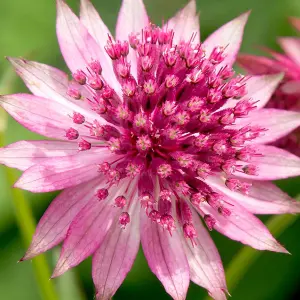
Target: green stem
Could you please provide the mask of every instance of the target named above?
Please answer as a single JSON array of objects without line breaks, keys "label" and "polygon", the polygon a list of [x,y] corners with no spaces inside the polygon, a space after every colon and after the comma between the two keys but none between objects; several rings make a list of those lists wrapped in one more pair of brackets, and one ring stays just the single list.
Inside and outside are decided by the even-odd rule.
[{"label": "green stem", "polygon": [[[23,194],[21,190],[13,188],[11,192],[13,204],[15,211],[16,219],[18,226],[26,247],[30,244],[32,236],[35,230],[35,223],[33,215],[30,207]],[[46,259],[44,255],[40,255],[32,261],[35,276],[41,293],[42,299],[47,300],[56,300],[58,299],[53,283],[49,280],[51,275]],[[5,167],[5,169],[7,180],[10,186],[12,186],[16,180],[16,177],[13,170]]]},{"label": "green stem", "polygon": [[[253,249],[249,247],[245,246],[239,252],[232,260],[228,266],[226,270],[226,276],[228,289],[232,294],[232,290],[233,291],[244,276],[249,268],[253,265],[262,254],[264,252]],[[281,235],[287,228],[295,222],[298,216],[296,215],[280,215],[276,216],[272,216],[266,224],[273,236],[277,237]],[[208,300],[212,298],[208,297],[205,299]]]}]

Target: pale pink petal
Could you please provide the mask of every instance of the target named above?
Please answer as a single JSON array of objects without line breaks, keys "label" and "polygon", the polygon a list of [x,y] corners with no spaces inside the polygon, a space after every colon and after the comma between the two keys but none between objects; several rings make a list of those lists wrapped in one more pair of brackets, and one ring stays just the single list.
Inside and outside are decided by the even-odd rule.
[{"label": "pale pink petal", "polygon": [[247,12],[227,23],[221,27],[213,33],[204,41],[203,45],[208,55],[209,55],[215,47],[220,46],[225,48],[226,57],[223,62],[218,65],[218,68],[228,65],[230,68],[234,64],[241,45],[245,25],[248,19],[250,12]]},{"label": "pale pink petal", "polygon": [[67,233],[67,236],[63,244],[59,260],[53,273],[52,278],[61,275],[69,269],[77,265],[96,251],[105,237],[111,226],[117,221],[117,217],[120,213],[119,209],[113,205],[116,197],[123,194],[128,184],[128,180],[120,186],[115,186],[111,188],[107,199],[101,201],[96,197],[90,200],[84,208],[77,215],[72,222]]},{"label": "pale pink petal", "polygon": [[192,209],[193,213],[193,224],[195,228],[198,236],[194,239],[195,245],[192,244],[190,240],[186,239],[182,236],[182,239],[185,239],[184,246],[185,251],[188,261],[190,269],[190,276],[192,281],[208,290],[210,294],[214,294],[214,299],[220,300],[226,298],[224,291],[227,291],[227,288],[225,279],[225,275],[223,267],[222,262],[217,249],[213,241],[207,231],[202,224],[198,215]]},{"label": "pale pink petal", "polygon": [[278,41],[280,45],[285,52],[296,64],[300,65],[300,39],[295,37],[282,37],[278,39]]},{"label": "pale pink petal", "polygon": [[117,158],[105,149],[96,149],[98,148],[78,153],[77,155],[62,157],[58,160],[55,158],[50,158],[42,164],[33,166],[25,171],[13,187],[15,187],[37,193],[38,192],[46,192],[59,190],[86,182],[100,175],[99,174],[97,165],[106,161],[110,162]]},{"label": "pale pink petal", "polygon": [[250,212],[256,214],[273,214],[296,213],[300,213],[300,203],[289,197],[289,195],[280,190],[277,186],[269,182],[264,181],[260,181],[248,180],[243,179],[241,180],[252,184],[247,195],[238,192],[232,191],[226,187],[225,182],[225,178],[218,176],[210,176],[205,179],[205,184],[206,183],[216,191],[227,196],[232,199],[236,201]]},{"label": "pale pink petal", "polygon": [[[108,39],[108,35],[112,36],[112,35],[107,27],[102,20],[97,11],[93,5],[90,0],[81,0],[80,11],[80,20],[83,24],[88,30],[100,47],[103,47]],[[111,61],[108,55],[104,56],[111,64]]]},{"label": "pale pink petal", "polygon": [[135,201],[130,207],[128,212],[130,216],[130,223],[126,225],[126,229],[122,229],[118,223],[114,225],[114,226],[107,235],[93,256],[92,269],[93,280],[96,287],[96,299],[110,299],[115,293],[124,280],[127,274],[130,270],[132,266],[138,251],[140,243],[140,232],[139,228],[140,218],[140,206],[135,196],[132,200]]},{"label": "pale pink petal", "polygon": [[246,54],[239,54],[237,58],[237,64],[251,74],[263,75],[268,74],[274,74],[278,73],[282,71],[282,67],[276,62],[273,59],[261,56],[250,55]]},{"label": "pale pink petal", "polygon": [[175,16],[168,20],[163,28],[164,29],[174,29],[174,37],[173,41],[176,45],[182,40],[186,41],[191,39],[193,33],[196,34],[192,42],[200,43],[200,32],[199,15],[197,15],[196,6],[196,0],[190,0],[186,6],[178,12],[177,12]]},{"label": "pale pink petal", "polygon": [[87,65],[94,59],[98,59],[101,63],[103,76],[110,86],[115,89],[119,94],[120,90],[120,86],[117,81],[111,63],[107,58],[107,54],[105,51],[104,47],[100,47],[84,26],[80,22],[78,18],[63,0],[57,0],[57,36],[61,51],[66,63],[71,71],[74,72],[79,69],[86,70]]},{"label": "pale pink petal", "polygon": [[51,138],[65,139],[67,129],[73,127],[83,134],[87,134],[89,133],[88,129],[84,126],[79,127],[79,125],[73,124],[72,117],[74,111],[72,107],[64,106],[59,103],[43,98],[27,94],[14,94],[10,95],[0,96],[0,104],[14,119],[25,127],[34,132]]},{"label": "pale pink petal", "polygon": [[[33,94],[40,97],[47,98],[64,106],[67,106],[73,109],[73,110],[91,118],[97,118],[99,119],[97,114],[90,109],[83,109],[84,105],[83,101],[75,101],[67,95],[67,92],[69,83],[67,74],[53,67],[43,64],[36,62],[23,59],[9,57],[8,60],[11,62],[19,76],[22,78],[26,85]],[[101,119],[100,118],[100,122],[105,120]]]},{"label": "pale pink petal", "polygon": [[189,275],[189,268],[186,256],[183,249],[178,232],[175,230],[171,237],[168,232],[163,230],[161,226],[151,221],[143,211],[141,214],[141,238],[143,250],[149,266],[153,273],[156,275],[172,298],[176,300],[185,300],[190,278]]},{"label": "pale pink petal", "polygon": [[278,148],[274,146],[260,145],[256,145],[255,150],[259,153],[263,155],[261,156],[253,157],[250,162],[252,164],[258,167],[258,175],[247,175],[243,173],[239,172],[235,172],[236,176],[248,178],[256,180],[273,180],[286,178],[298,176],[300,175],[300,158],[297,156],[292,154],[285,150]]},{"label": "pale pink petal", "polygon": [[204,202],[202,209],[205,214],[209,214],[215,218],[216,222],[214,229],[225,235],[231,239],[235,240],[259,250],[267,250],[271,251],[278,252],[288,253],[286,249],[277,242],[273,237],[265,225],[257,218],[251,213],[247,211],[244,207],[240,206],[237,202],[232,199],[224,197],[227,204],[224,205],[231,211],[231,216],[225,217],[220,214],[214,209]]},{"label": "pale pink petal", "polygon": [[57,245],[65,239],[68,229],[71,223],[80,210],[86,205],[89,200],[93,198],[96,192],[96,188],[101,184],[101,180],[98,178],[90,182],[81,184],[77,186],[66,189],[59,194],[52,202],[40,220],[38,224],[30,246],[22,260],[30,259],[39,254],[44,252]]},{"label": "pale pink petal", "polygon": [[[149,24],[149,19],[144,5],[142,0],[123,0],[122,5],[120,9],[116,27],[116,40],[128,40],[129,33],[140,33],[143,28]],[[137,77],[137,57],[135,51],[131,48],[128,55],[128,59],[131,64],[131,72],[134,77]]]},{"label": "pale pink petal", "polygon": [[[284,74],[280,72],[280,74],[265,75],[251,76],[246,82],[247,95],[238,100],[241,101],[249,99],[254,102],[256,102],[255,105],[258,108],[262,108],[267,104],[278,85],[283,78]],[[234,99],[229,99],[221,109],[228,108],[233,108],[239,102]]]},{"label": "pale pink petal", "polygon": [[290,17],[289,20],[292,25],[299,31],[300,31],[300,18],[294,17]]},{"label": "pale pink petal", "polygon": [[25,170],[34,165],[35,164],[39,164],[51,157],[55,157],[57,158],[70,155],[76,154],[78,151],[78,145],[74,143],[58,141],[19,141],[0,149],[0,163],[13,168],[17,168],[20,170]]},{"label": "pale pink petal", "polygon": [[271,109],[263,108],[250,112],[248,116],[242,119],[238,119],[235,126],[232,126],[232,128],[240,128],[248,125],[252,126],[256,126],[267,129],[261,136],[251,141],[251,143],[256,144],[261,144],[270,143],[277,140],[282,137],[288,134],[300,126],[300,112],[287,111],[278,109]]}]

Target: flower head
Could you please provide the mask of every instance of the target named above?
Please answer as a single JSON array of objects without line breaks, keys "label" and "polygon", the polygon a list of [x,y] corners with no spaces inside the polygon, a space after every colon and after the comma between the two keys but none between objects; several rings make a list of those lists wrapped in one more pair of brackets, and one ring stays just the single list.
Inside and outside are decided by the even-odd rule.
[{"label": "flower head", "polygon": [[222,263],[214,243],[200,220],[200,215],[209,230],[217,230],[229,237],[260,250],[287,252],[272,236],[264,225],[252,214],[299,212],[299,205],[266,180],[300,175],[300,159],[286,151],[263,144],[281,137],[299,125],[299,116],[282,110],[256,109],[266,102],[278,83],[279,76],[247,77],[235,76],[232,67],[239,49],[248,13],[244,14],[223,26],[201,44],[195,1],[191,2],[161,28],[150,23],[142,1],[124,0],[119,15],[114,39],[89,1],[82,0],[79,20],[62,0],[57,0],[57,34],[61,50],[72,75],[71,79],[63,72],[52,67],[22,59],[8,58],[34,95],[20,94],[0,96],[1,105],[19,122],[31,130],[57,140],[39,141],[21,141],[0,150],[0,162],[25,171],[14,186],[34,192],[63,190],[46,211],[39,223],[31,245],[23,259],[29,259],[63,242],[61,254],[53,275],[55,277],[77,265],[88,256],[93,255],[93,275],[97,299],[110,299],[121,284],[132,265],[141,241],[145,255],[151,269],[174,299],[185,299],[190,280],[207,289],[214,299],[224,299],[227,290]]},{"label": "flower head", "polygon": [[[295,37],[282,37],[278,39],[278,43],[284,51],[284,54],[278,53],[269,49],[265,49],[272,57],[267,57],[251,55],[240,55],[237,62],[251,74],[263,75],[264,74],[275,74],[279,72],[284,72],[284,78],[273,94],[269,102],[265,104],[267,108],[272,108],[283,109],[296,112],[300,112],[300,39]],[[295,129],[285,136],[273,143],[275,146],[288,150],[296,155],[300,156],[300,129]],[[290,21],[295,28],[300,32],[300,19],[294,18],[290,18]]]}]

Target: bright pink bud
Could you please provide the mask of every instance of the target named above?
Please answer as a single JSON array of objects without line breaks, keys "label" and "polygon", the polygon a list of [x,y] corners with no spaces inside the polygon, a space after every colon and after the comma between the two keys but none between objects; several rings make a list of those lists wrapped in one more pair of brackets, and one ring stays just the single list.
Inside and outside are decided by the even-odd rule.
[{"label": "bright pink bud", "polygon": [[72,76],[76,82],[80,84],[80,85],[84,85],[86,82],[86,76],[83,71],[79,70],[76,71],[76,72],[72,74]]},{"label": "bright pink bud", "polygon": [[89,64],[90,69],[94,72],[99,75],[101,75],[102,71],[102,68],[100,62],[97,60],[92,60]]},{"label": "bright pink bud", "polygon": [[98,165],[98,171],[104,174],[106,174],[110,169],[110,164],[108,162],[104,162],[104,163]]},{"label": "bright pink bud", "polygon": [[130,216],[127,212],[123,212],[119,217],[119,224],[120,224],[122,229],[125,229],[126,225],[130,222]]},{"label": "bright pink bud", "polygon": [[161,214],[156,210],[152,210],[149,214],[149,218],[154,222],[156,223],[160,223],[161,221]]},{"label": "bright pink bud", "polygon": [[139,152],[146,152],[152,147],[152,143],[150,138],[148,137],[150,136],[145,135],[144,136],[140,136],[137,141],[136,143],[136,147]]},{"label": "bright pink bud", "polygon": [[161,164],[157,169],[157,173],[161,178],[165,178],[169,177],[172,173],[172,168],[170,164]]},{"label": "bright pink bud", "polygon": [[100,77],[96,75],[97,76],[90,77],[88,81],[89,86],[93,89],[99,91],[97,90],[101,90],[103,86],[103,82]]},{"label": "bright pink bud", "polygon": [[81,99],[81,95],[82,96],[79,90],[75,88],[69,87],[68,86],[67,95],[69,96],[76,100],[77,100]]},{"label": "bright pink bud", "polygon": [[91,143],[90,143],[87,141],[83,139],[78,143],[78,150],[81,151],[85,151],[91,149]]},{"label": "bright pink bud", "polygon": [[124,208],[124,207],[126,204],[126,198],[123,196],[118,196],[115,200],[115,206],[119,208]]},{"label": "bright pink bud", "polygon": [[149,95],[151,95],[155,93],[157,87],[156,82],[156,81],[152,79],[148,79],[147,82],[146,80],[143,86],[144,92]]},{"label": "bright pink bud", "polygon": [[194,240],[197,236],[197,233],[195,227],[194,228],[193,224],[189,223],[185,223],[183,226],[183,230],[184,236],[185,238],[189,238],[194,246],[195,243]]},{"label": "bright pink bud", "polygon": [[66,136],[68,140],[76,140],[79,136],[79,135],[78,131],[73,128],[69,128],[66,132]]},{"label": "bright pink bud", "polygon": [[175,229],[176,228],[175,224],[175,220],[174,219],[171,215],[167,214],[163,214],[160,220],[160,222],[161,226],[168,231],[169,231],[170,235],[172,235],[172,233]]},{"label": "bright pink bud", "polygon": [[104,188],[99,189],[97,190],[97,194],[96,194],[99,200],[103,200],[107,198],[108,196],[108,190]]},{"label": "bright pink bud", "polygon": [[204,220],[209,230],[212,231],[216,223],[216,220],[210,215],[205,215],[204,218]]},{"label": "bright pink bud", "polygon": [[85,118],[82,114],[74,112],[73,115],[73,122],[76,124],[83,124],[85,122]]}]

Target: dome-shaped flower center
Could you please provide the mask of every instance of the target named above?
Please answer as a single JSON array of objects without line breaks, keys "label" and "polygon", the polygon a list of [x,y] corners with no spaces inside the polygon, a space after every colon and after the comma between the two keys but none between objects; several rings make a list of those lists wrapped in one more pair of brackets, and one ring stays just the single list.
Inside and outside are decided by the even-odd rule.
[{"label": "dome-shaped flower center", "polygon": [[[119,157],[115,162],[101,164],[98,171],[107,178],[107,189],[98,190],[99,201],[105,199],[111,185],[116,184],[125,178],[134,178],[138,175],[140,200],[149,218],[171,233],[176,226],[175,218],[180,221],[185,236],[193,241],[197,231],[193,227],[190,208],[186,201],[195,206],[201,211],[201,205],[205,202],[219,213],[225,216],[230,215],[230,208],[226,207],[219,194],[215,193],[205,182],[206,177],[215,173],[222,173],[226,180],[227,187],[233,190],[247,193],[250,185],[240,181],[232,176],[237,172],[255,175],[258,171],[257,167],[249,162],[252,156],[260,155],[246,145],[261,134],[265,129],[249,126],[241,128],[233,126],[240,118],[245,117],[256,106],[246,96],[246,78],[239,76],[235,77],[231,67],[221,65],[226,56],[224,47],[215,47],[211,53],[207,53],[201,44],[194,43],[193,38],[173,44],[174,31],[161,29],[150,24],[139,33],[131,33],[127,41],[114,41],[110,36],[105,47],[107,53],[110,57],[116,78],[121,86],[122,95],[117,94],[108,84],[103,76],[100,62],[92,59],[86,70],[79,70],[73,74],[73,79],[77,84],[77,88],[71,87],[67,93],[75,99],[83,99],[100,117],[89,123],[84,116],[77,112],[72,116],[73,122],[89,128],[90,136],[80,136],[79,132],[73,128],[66,129],[66,138],[70,140],[78,140],[79,151],[87,151],[94,147],[103,147]],[[130,200],[130,195],[125,195],[115,200],[117,207],[123,208]],[[132,74],[129,54],[136,57],[137,74]],[[205,215],[204,219],[209,229],[213,228],[215,221],[211,215]],[[131,219],[126,212],[120,218],[120,223],[124,228]],[[236,104],[227,108],[226,103],[236,99]],[[158,194],[153,188],[158,185]]]}]

